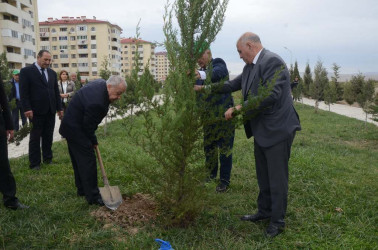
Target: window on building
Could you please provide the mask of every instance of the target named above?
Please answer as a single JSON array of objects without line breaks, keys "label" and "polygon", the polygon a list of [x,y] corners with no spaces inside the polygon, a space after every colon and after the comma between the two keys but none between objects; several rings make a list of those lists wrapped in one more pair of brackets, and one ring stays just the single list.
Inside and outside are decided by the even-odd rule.
[{"label": "window on building", "polygon": [[52,37],[52,41],[57,41],[57,37]]},{"label": "window on building", "polygon": [[77,30],[80,31],[86,31],[87,30],[87,26],[77,26]]},{"label": "window on building", "polygon": [[92,76],[97,76],[97,71],[93,71],[92,74]]},{"label": "window on building", "polygon": [[58,59],[58,55],[53,55],[53,59]]},{"label": "window on building", "polygon": [[143,45],[138,45],[138,48],[143,48]]},{"label": "window on building", "polygon": [[76,58],[76,54],[71,54],[71,58]]},{"label": "window on building", "polygon": [[88,67],[88,63],[78,63],[78,66],[81,67]]},{"label": "window on building", "polygon": [[67,63],[63,63],[62,62],[61,67],[65,68],[69,67],[69,64]]},{"label": "window on building", "polygon": [[61,45],[60,44],[59,49],[64,50],[64,49],[68,49],[68,46],[66,45]]},{"label": "window on building", "polygon": [[91,38],[91,40],[96,40],[96,36],[94,35],[92,35]]},{"label": "window on building", "polygon": [[75,50],[76,49],[76,45],[71,45],[71,50]]},{"label": "window on building", "polygon": [[68,58],[68,54],[60,54],[60,58]]},{"label": "window on building", "polygon": [[72,26],[70,29],[70,32],[74,32],[75,30]]},{"label": "window on building", "polygon": [[70,36],[70,40],[73,41],[75,41],[75,36]]},{"label": "window on building", "polygon": [[49,41],[49,37],[40,37],[40,40],[43,41]]},{"label": "window on building", "polygon": [[61,27],[60,30],[60,32],[66,32],[67,31],[67,27]]},{"label": "window on building", "polygon": [[51,33],[56,33],[56,29],[54,28],[52,28],[51,31]]},{"label": "window on building", "polygon": [[61,40],[59,41],[68,40],[68,37],[66,36],[59,36],[59,40]]},{"label": "window on building", "polygon": [[91,44],[91,49],[96,49],[97,45],[96,47],[96,44]]},{"label": "window on building", "polygon": [[18,38],[18,32],[13,30],[11,30],[11,33],[12,37],[17,38]]},{"label": "window on building", "polygon": [[78,45],[78,49],[87,49],[88,48],[87,44],[81,44],[83,45]]},{"label": "window on building", "polygon": [[49,50],[50,48],[50,46],[41,46],[41,50]]},{"label": "window on building", "polygon": [[96,28],[95,27],[91,27],[91,31],[96,31]]},{"label": "window on building", "polygon": [[79,58],[88,58],[88,54],[79,54]]},{"label": "window on building", "polygon": [[53,68],[58,68],[59,67],[58,64],[53,64]]},{"label": "window on building", "polygon": [[91,56],[93,58],[97,58],[97,54],[96,53],[92,53]]},{"label": "window on building", "polygon": [[76,63],[72,63],[71,66],[75,68],[77,67],[77,64]]},{"label": "window on building", "polygon": [[97,62],[92,62],[92,67],[97,67]]},{"label": "window on building", "polygon": [[52,46],[52,50],[57,50],[57,46]]},{"label": "window on building", "polygon": [[81,35],[83,36],[77,36],[77,39],[80,40],[86,40],[87,38],[87,36],[85,35]]}]

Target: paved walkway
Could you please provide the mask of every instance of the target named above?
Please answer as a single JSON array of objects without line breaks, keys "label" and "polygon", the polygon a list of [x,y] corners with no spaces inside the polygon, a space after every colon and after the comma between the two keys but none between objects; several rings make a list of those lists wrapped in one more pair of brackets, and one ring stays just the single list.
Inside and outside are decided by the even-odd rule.
[{"label": "paved walkway", "polygon": [[[360,108],[354,107],[348,105],[338,104],[331,104],[330,108],[330,112],[336,113],[342,115],[360,120],[365,121],[366,119],[366,115],[364,111]],[[303,104],[313,106],[315,105],[315,101],[313,99],[303,98]],[[319,109],[329,111],[329,106],[327,105],[323,102],[319,102]],[[368,115],[368,117],[367,122],[372,123],[378,126],[378,123],[371,119],[373,115]],[[302,104],[302,100],[298,102]]]},{"label": "paved walkway", "polygon": [[[337,113],[346,116],[360,120],[365,121],[365,114],[361,108],[353,107],[348,105],[336,104],[331,104],[331,112]],[[23,155],[28,154],[28,148],[29,136],[26,136],[21,142],[19,146],[17,146],[13,143],[8,145],[8,152],[9,158],[14,158],[19,157]],[[63,140],[58,132],[60,124],[60,120],[56,118],[56,122],[54,131],[53,142],[58,141]],[[311,99],[303,98],[303,104],[314,106],[315,101]],[[319,109],[328,111],[328,105],[324,104],[324,102],[319,102]],[[368,117],[368,122],[374,124],[378,126],[378,122],[376,122],[371,119],[371,114]],[[302,103],[302,100],[299,102]]]}]

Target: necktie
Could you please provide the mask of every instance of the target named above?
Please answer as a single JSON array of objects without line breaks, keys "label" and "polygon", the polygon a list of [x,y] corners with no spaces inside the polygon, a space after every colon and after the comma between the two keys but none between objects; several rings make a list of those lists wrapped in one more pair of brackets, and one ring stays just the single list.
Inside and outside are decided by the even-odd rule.
[{"label": "necktie", "polygon": [[45,68],[41,68],[42,74],[42,76],[45,82],[47,83],[48,82],[44,71],[45,71]]}]

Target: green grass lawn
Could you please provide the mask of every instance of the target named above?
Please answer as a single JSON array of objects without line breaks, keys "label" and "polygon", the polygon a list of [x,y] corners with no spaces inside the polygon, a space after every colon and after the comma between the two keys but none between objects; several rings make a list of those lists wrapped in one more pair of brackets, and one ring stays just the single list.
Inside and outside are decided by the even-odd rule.
[{"label": "green grass lawn", "polygon": [[[158,249],[158,244],[154,242],[155,237],[170,241],[174,249],[243,249],[276,248],[291,249],[295,248],[314,249],[378,249],[377,223],[378,165],[378,127],[364,122],[323,111],[315,115],[313,107],[295,104],[301,119],[302,131],[298,132],[293,145],[289,169],[289,198],[285,232],[274,239],[267,239],[263,234],[268,222],[257,223],[243,222],[238,219],[241,215],[255,212],[258,190],[253,155],[253,140],[247,140],[243,129],[237,129],[234,150],[234,162],[230,190],[223,194],[215,194],[215,184],[205,187],[212,195],[221,197],[218,204],[208,208],[203,212],[195,223],[188,228],[164,228],[157,225],[144,225],[135,236],[116,225],[109,227],[98,221],[89,214],[98,207],[88,205],[84,199],[76,196],[73,173],[65,141],[53,144],[54,157],[53,164],[48,166],[42,166],[42,170],[37,172],[29,170],[27,157],[11,159],[11,165],[17,184],[17,197],[32,208],[20,212],[9,210],[0,205],[0,249],[15,249],[39,248],[48,249],[81,249],[85,248],[106,249]],[[118,185],[123,193],[131,194],[145,191],[147,183],[133,174],[133,164],[130,155],[137,152],[135,146],[131,144],[120,121],[115,121],[108,127],[109,135],[105,138],[100,127],[98,133],[99,145],[111,185]],[[99,175],[100,187],[102,182]]]}]

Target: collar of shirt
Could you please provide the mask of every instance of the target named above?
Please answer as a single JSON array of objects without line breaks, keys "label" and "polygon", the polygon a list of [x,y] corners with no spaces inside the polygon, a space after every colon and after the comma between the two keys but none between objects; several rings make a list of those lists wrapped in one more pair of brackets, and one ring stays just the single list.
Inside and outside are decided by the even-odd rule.
[{"label": "collar of shirt", "polygon": [[261,53],[262,49],[257,53],[257,54],[254,59],[252,63],[255,64],[256,64],[259,57]]}]

